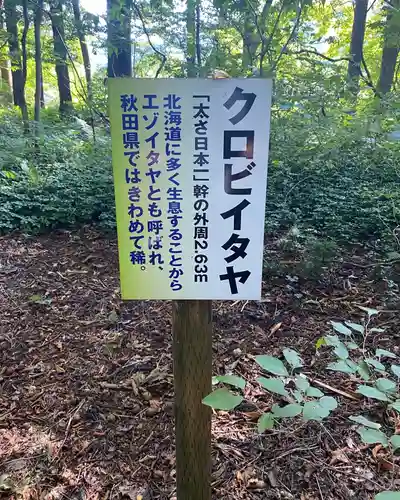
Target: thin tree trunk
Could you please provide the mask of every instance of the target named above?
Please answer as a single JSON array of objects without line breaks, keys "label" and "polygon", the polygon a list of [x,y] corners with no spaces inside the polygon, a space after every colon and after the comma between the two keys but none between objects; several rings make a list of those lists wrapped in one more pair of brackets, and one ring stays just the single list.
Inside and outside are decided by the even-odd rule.
[{"label": "thin tree trunk", "polygon": [[200,1],[198,0],[196,2],[196,42],[195,40],[196,46],[196,52],[197,60],[196,62],[198,70],[198,73],[200,73],[201,65],[202,61],[201,60],[201,44],[200,40],[201,32],[201,14]]},{"label": "thin tree trunk", "polygon": [[[0,68],[2,84],[2,89],[7,98],[12,103],[12,81],[11,66],[9,58],[7,52],[7,48],[2,48],[0,55]],[[6,31],[5,21],[4,0],[0,0],[0,30]]]},{"label": "thin tree trunk", "polygon": [[35,129],[36,137],[38,137],[40,128],[39,129],[40,115],[41,106],[42,88],[42,78],[41,45],[41,26],[42,18],[43,0],[39,0],[35,10],[34,27],[35,49],[35,100],[34,111]]},{"label": "thin tree trunk", "polygon": [[107,34],[108,38],[108,77],[113,77],[132,76],[132,58],[131,35],[131,29],[130,25],[131,17],[131,0],[107,0],[107,21],[108,30]]},{"label": "thin tree trunk", "polygon": [[41,67],[41,75],[40,92],[40,106],[43,110],[45,107],[44,88],[43,75],[43,67]]},{"label": "thin tree trunk", "polygon": [[189,78],[197,76],[196,61],[196,0],[187,0],[186,21],[186,30],[187,42],[186,53],[187,71],[187,75]]},{"label": "thin tree trunk", "polygon": [[85,36],[84,29],[82,24],[79,0],[72,0],[72,4],[73,8],[75,24],[80,44],[84,66],[87,86],[87,91],[88,101],[91,102],[92,100],[92,91],[91,72],[91,68],[89,52]]},{"label": "thin tree trunk", "polygon": [[25,91],[24,72],[21,59],[21,53],[18,36],[18,20],[15,2],[14,0],[6,0],[5,3],[6,25],[9,38],[9,46],[12,65],[13,95],[14,105],[20,107],[22,117],[24,124],[24,130],[27,131],[29,126],[27,107],[25,97]]},{"label": "thin tree trunk", "polygon": [[365,33],[367,12],[368,10],[368,0],[355,0],[354,15],[352,30],[350,49],[350,54],[351,60],[348,65],[348,79],[354,93],[357,94],[359,90],[359,79],[361,75],[361,65],[363,57],[363,48]]},{"label": "thin tree trunk", "polygon": [[54,44],[55,65],[57,77],[60,105],[60,114],[63,115],[70,113],[72,109],[72,99],[70,85],[70,81],[67,62],[67,48],[65,44],[63,13],[61,0],[52,0],[50,4],[50,10],[52,27]]},{"label": "thin tree trunk", "polygon": [[377,89],[380,94],[385,94],[391,91],[396,70],[396,64],[400,49],[400,40],[398,24],[398,18],[400,6],[400,0],[393,0],[392,7],[387,10],[386,24],[384,30],[384,43],[382,53],[381,66]]}]

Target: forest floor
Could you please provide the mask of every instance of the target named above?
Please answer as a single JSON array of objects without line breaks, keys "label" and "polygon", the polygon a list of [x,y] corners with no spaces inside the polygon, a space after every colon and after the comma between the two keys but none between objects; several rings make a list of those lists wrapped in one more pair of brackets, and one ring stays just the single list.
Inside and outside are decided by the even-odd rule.
[{"label": "forest floor", "polygon": [[[11,236],[0,238],[0,498],[29,500],[84,499],[174,499],[175,460],[174,447],[170,302],[122,302],[119,297],[116,243],[89,229],[75,232],[62,232],[34,238]],[[387,283],[371,276],[370,257],[353,257],[354,264],[338,262],[323,281],[297,280],[289,276],[265,280],[262,302],[219,302],[214,304],[214,375],[231,370],[248,380],[245,396],[249,402],[232,413],[216,412],[213,416],[212,456],[213,460],[213,499],[288,499],[311,500],[372,499],[377,492],[387,489],[400,489],[399,458],[394,458],[380,446],[362,444],[347,416],[361,413],[381,419],[383,411],[379,403],[357,399],[354,394],[357,382],[342,374],[325,370],[324,354],[316,354],[316,340],[330,330],[329,320],[361,321],[359,305],[384,309],[374,323],[385,331],[369,336],[372,344],[399,353],[400,346],[398,306],[387,307]],[[306,374],[329,387],[325,392],[338,398],[340,406],[323,424],[292,419],[276,430],[259,435],[256,426],[258,415],[270,407],[274,399],[254,381],[259,372],[253,357],[257,354],[280,355],[283,346],[297,349],[307,362]]]}]

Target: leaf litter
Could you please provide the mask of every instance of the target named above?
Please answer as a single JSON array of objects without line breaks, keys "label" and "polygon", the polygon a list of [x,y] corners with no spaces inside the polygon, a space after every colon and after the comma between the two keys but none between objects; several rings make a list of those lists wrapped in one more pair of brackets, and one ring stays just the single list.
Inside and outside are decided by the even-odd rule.
[{"label": "leaf litter", "polygon": [[[75,232],[61,231],[35,238],[20,236],[0,237],[0,472],[0,497],[18,499],[170,499],[175,497],[175,469],[171,343],[171,307],[169,302],[136,301],[124,303],[120,300],[116,243],[88,227]],[[376,297],[370,277],[347,265],[330,270],[329,282],[300,280],[302,301],[286,288],[284,276],[265,279],[262,302],[219,302],[214,304],[214,375],[239,375],[247,381],[243,394],[245,399],[234,412],[216,411],[212,421],[213,499],[311,499],[323,496],[324,500],[371,499],[380,491],[400,488],[398,457],[392,459],[384,447],[373,453],[372,446],[362,446],[348,417],[360,414],[360,401],[354,397],[356,387],[342,373],[325,370],[323,354],[315,355],[315,343],[327,330],[330,321],[352,325],[360,323],[360,307],[370,311],[384,299]],[[271,409],[278,397],[261,388],[255,379],[265,374],[255,362],[254,356],[280,356],[283,347],[299,352],[311,378],[319,381],[327,396],[333,395],[339,399],[339,406],[327,421],[306,423],[292,419],[260,434],[257,430],[258,417]],[[370,342],[382,341],[374,347],[398,354],[399,322],[397,314],[383,311],[378,317],[389,326],[371,336]],[[365,399],[361,413],[373,421],[380,419],[379,402]],[[341,285],[351,274],[353,286],[351,294]]]}]

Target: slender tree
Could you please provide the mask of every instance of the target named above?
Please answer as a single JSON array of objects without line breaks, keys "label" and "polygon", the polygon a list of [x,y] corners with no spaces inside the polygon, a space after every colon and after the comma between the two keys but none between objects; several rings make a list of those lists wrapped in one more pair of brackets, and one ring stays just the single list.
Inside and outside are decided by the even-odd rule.
[{"label": "slender tree", "polygon": [[60,106],[60,114],[64,115],[69,113],[72,109],[72,100],[67,60],[68,53],[65,41],[65,35],[63,15],[62,0],[51,0],[50,5],[50,11],[54,45],[55,66],[57,77]]},{"label": "slender tree", "polygon": [[108,77],[113,77],[132,76],[132,57],[131,34],[131,0],[107,0],[107,24],[108,28],[107,32],[108,58]]},{"label": "slender tree", "polygon": [[38,0],[38,2],[35,10],[34,21],[35,52],[35,94],[34,117],[36,129],[36,136],[40,135],[39,134],[39,128],[40,116],[42,92],[42,62],[41,39],[41,26],[42,18],[43,0]]},{"label": "slender tree", "polygon": [[25,96],[25,86],[24,73],[25,71],[22,64],[21,51],[18,36],[18,19],[15,0],[5,0],[5,6],[6,25],[9,38],[9,43],[10,57],[12,65],[13,97],[15,105],[20,107],[25,131],[27,131],[29,126],[27,106]]},{"label": "slender tree", "polygon": [[87,87],[87,95],[90,103],[92,99],[92,87],[91,68],[89,52],[82,20],[79,0],[72,0],[73,13],[74,13],[75,26],[78,36],[80,44],[83,61],[84,65]]},{"label": "slender tree", "polygon": [[348,64],[348,79],[354,92],[358,94],[359,84],[359,80],[361,73],[361,66],[363,58],[363,48],[366,25],[366,20],[368,8],[368,0],[354,0],[354,14],[351,39],[350,48],[350,55],[351,59]]},{"label": "slender tree", "polygon": [[[8,34],[6,34],[3,42],[4,46],[0,51],[0,71],[2,83],[2,89],[10,100],[12,102],[12,80],[11,67],[10,60],[8,56],[6,47]],[[0,0],[0,30],[4,33],[6,32],[5,19],[4,0]],[[6,87],[3,86],[6,85]]]},{"label": "slender tree", "polygon": [[386,18],[386,22],[384,30],[384,41],[382,53],[380,73],[378,83],[378,91],[381,95],[390,92],[394,79],[396,68],[397,59],[400,51],[400,0],[391,0],[393,1],[384,7],[387,11]]},{"label": "slender tree", "polygon": [[186,51],[187,73],[188,77],[197,77],[196,58],[196,0],[187,0],[186,19],[186,34],[187,42]]}]

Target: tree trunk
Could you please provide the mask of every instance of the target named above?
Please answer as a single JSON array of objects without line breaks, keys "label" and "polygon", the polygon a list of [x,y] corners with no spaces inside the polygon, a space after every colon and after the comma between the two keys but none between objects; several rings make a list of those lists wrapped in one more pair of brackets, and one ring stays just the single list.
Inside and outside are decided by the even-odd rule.
[{"label": "tree trunk", "polygon": [[9,60],[7,56],[1,54],[0,64],[1,66],[1,72],[2,88],[5,92],[7,96],[7,100],[12,101],[12,80],[11,65]]},{"label": "tree trunk", "polygon": [[399,18],[400,0],[393,0],[392,4],[392,8],[387,8],[386,24],[384,30],[384,43],[382,53],[381,66],[377,89],[380,94],[385,94],[390,92],[394,79],[397,59],[400,49],[400,34]]},{"label": "tree trunk", "polygon": [[108,77],[115,77],[132,76],[132,58],[131,35],[131,28],[130,24],[131,18],[131,4],[130,0],[107,0],[107,18],[108,38],[107,42],[108,50]]},{"label": "tree trunk", "polygon": [[200,2],[201,1],[197,0],[196,5],[196,28],[195,26],[196,34],[195,40],[196,48],[196,52],[197,60],[196,62],[198,70],[198,76],[200,76],[201,66],[202,61],[201,56],[201,45],[200,41],[201,35],[201,13]]},{"label": "tree trunk", "polygon": [[[7,48],[2,48],[0,55],[0,66],[2,90],[9,100],[12,103],[12,81],[11,66],[9,58],[7,52]],[[0,30],[6,32],[5,19],[4,4],[4,0],[0,0]]]},{"label": "tree trunk", "polygon": [[55,65],[57,77],[60,105],[60,114],[63,115],[68,114],[72,109],[72,99],[70,87],[70,81],[67,62],[67,48],[65,44],[63,13],[61,0],[52,0],[50,3],[50,9],[54,46]]},{"label": "tree trunk", "polygon": [[91,72],[91,66],[90,61],[89,52],[82,23],[80,9],[79,0],[72,0],[72,3],[74,15],[75,25],[80,43],[85,72],[87,87],[87,93],[88,101],[91,102],[92,100],[92,95]]},{"label": "tree trunk", "polygon": [[43,110],[45,107],[44,91],[43,78],[43,69],[41,66],[41,77],[40,100],[40,106]]},{"label": "tree trunk", "polygon": [[40,136],[39,135],[39,128],[42,92],[42,82],[41,39],[41,24],[42,18],[43,0],[38,0],[38,2],[35,10],[34,25],[35,51],[35,98],[34,113],[35,127],[36,137]]},{"label": "tree trunk", "polygon": [[196,59],[196,0],[187,0],[186,21],[186,28],[187,42],[186,53],[187,71],[187,75],[189,78],[197,76]]},{"label": "tree trunk", "polygon": [[361,66],[363,58],[363,48],[366,24],[366,20],[368,7],[368,0],[355,0],[354,15],[350,48],[350,54],[351,60],[348,65],[348,79],[352,88],[353,92],[357,94],[359,89],[359,80],[361,73]]},{"label": "tree trunk", "polygon": [[24,72],[22,64],[18,35],[18,19],[14,0],[6,0],[5,3],[6,25],[9,38],[9,43],[10,55],[12,66],[13,95],[14,105],[19,106],[21,110],[22,117],[24,124],[24,130],[26,131],[29,126],[27,107],[25,97],[25,91]]}]

